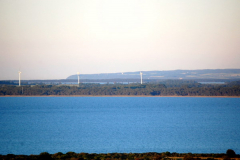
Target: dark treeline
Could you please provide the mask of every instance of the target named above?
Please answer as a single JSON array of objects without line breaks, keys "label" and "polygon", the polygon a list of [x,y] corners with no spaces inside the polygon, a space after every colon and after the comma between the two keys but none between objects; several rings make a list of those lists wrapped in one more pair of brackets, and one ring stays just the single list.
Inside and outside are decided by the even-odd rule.
[{"label": "dark treeline", "polygon": [[80,84],[79,86],[57,85],[24,85],[20,87],[12,85],[4,85],[0,86],[0,95],[61,95],[94,95],[92,96],[101,95],[130,95],[163,96],[240,96],[240,81],[236,81],[225,84],[220,85],[214,84],[216,85],[210,84],[201,84],[194,81],[174,80],[169,80],[159,83],[149,83],[141,84],[137,83],[123,84],[115,83],[117,84],[92,84],[88,83],[84,84]]},{"label": "dark treeline", "polygon": [[224,153],[221,154],[203,154],[181,153],[172,152],[174,153],[167,152],[159,153],[154,152],[144,153],[109,153],[105,154],[101,153],[102,154],[90,153],[92,154],[86,153],[82,153],[68,152],[64,154],[60,152],[54,154],[50,154],[47,152],[43,152],[38,155],[16,155],[12,154],[4,155],[0,155],[0,159],[5,160],[58,160],[238,160],[240,159],[240,155],[235,154],[234,150],[228,149],[225,155]]}]

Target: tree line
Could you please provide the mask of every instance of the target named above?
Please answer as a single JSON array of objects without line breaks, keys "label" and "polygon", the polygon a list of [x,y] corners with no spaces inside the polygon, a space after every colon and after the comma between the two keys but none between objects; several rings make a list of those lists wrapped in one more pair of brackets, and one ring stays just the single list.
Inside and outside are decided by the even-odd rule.
[{"label": "tree line", "polygon": [[0,86],[0,95],[24,95],[28,96],[47,95],[81,95],[102,96],[106,95],[127,96],[240,96],[240,81],[231,82],[227,84],[219,85],[205,84],[201,84],[193,81],[170,80],[159,83],[151,83],[141,84],[137,83],[125,84],[93,84],[89,83],[69,86],[67,85],[23,85],[25,86],[4,85]]}]

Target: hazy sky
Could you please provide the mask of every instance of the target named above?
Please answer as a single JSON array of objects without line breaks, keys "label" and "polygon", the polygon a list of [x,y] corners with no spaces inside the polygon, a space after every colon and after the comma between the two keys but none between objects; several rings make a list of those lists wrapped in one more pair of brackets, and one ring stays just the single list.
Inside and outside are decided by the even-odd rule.
[{"label": "hazy sky", "polygon": [[0,0],[0,80],[7,80],[18,79],[18,70],[22,71],[22,79],[62,79],[78,72],[86,74],[91,73],[102,73],[136,71],[188,69],[213,69],[240,68],[240,0],[67,0]]}]

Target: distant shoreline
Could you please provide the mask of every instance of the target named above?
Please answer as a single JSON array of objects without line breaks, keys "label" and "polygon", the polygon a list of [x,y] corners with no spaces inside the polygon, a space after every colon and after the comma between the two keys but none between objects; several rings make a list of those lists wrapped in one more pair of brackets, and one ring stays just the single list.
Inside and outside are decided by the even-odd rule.
[{"label": "distant shoreline", "polygon": [[0,97],[178,97],[185,98],[183,97],[189,98],[193,97],[198,98],[240,98],[240,96],[159,96],[137,95],[1,95]]},{"label": "distant shoreline", "polygon": [[10,86],[4,86],[0,88],[0,96],[45,96],[49,97],[56,96],[62,96],[91,97],[240,97],[240,81],[232,82],[225,85],[206,85],[197,83],[194,81],[169,81],[164,82],[167,84],[150,83],[142,85],[140,84],[136,84],[124,85],[120,84],[114,85],[104,85],[94,84],[80,85],[79,87],[75,86],[47,85],[38,85],[22,87]]}]

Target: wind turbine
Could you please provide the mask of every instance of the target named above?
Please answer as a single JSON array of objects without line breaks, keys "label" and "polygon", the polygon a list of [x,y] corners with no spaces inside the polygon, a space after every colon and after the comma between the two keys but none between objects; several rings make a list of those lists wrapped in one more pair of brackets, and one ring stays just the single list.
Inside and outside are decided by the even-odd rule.
[{"label": "wind turbine", "polygon": [[140,72],[141,82],[142,85],[142,72]]},{"label": "wind turbine", "polygon": [[21,86],[21,71],[17,72],[19,73],[19,86]]},{"label": "wind turbine", "polygon": [[78,86],[80,84],[80,80],[79,75],[81,73],[77,72],[78,78]]}]

